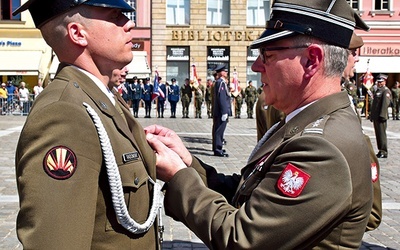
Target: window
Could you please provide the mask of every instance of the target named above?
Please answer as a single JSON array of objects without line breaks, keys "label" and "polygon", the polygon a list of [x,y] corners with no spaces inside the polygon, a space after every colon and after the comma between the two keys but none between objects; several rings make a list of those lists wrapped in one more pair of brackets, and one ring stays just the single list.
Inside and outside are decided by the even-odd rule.
[{"label": "window", "polygon": [[[128,17],[128,18],[136,23],[136,11],[132,12],[128,12],[124,14]],[[136,0],[125,0],[127,4],[128,4],[134,8],[136,9],[137,8],[136,4]]]},{"label": "window", "polygon": [[167,0],[167,4],[166,19],[167,25],[189,25],[190,23],[190,0]]},{"label": "window", "polygon": [[358,10],[359,8],[359,1],[357,0],[347,0],[348,3],[353,9]]},{"label": "window", "polygon": [[207,24],[210,25],[230,25],[230,0],[207,0]]},{"label": "window", "polygon": [[247,11],[247,25],[252,26],[264,26],[267,19],[268,21],[270,14],[270,1],[268,0],[248,0]]},{"label": "window", "polygon": [[389,0],[375,0],[375,10],[389,10]]},{"label": "window", "polygon": [[166,81],[170,81],[173,77],[177,80],[177,84],[181,86],[184,84],[184,80],[190,76],[189,72],[190,68],[190,47],[186,46],[167,46],[167,56]]},{"label": "window", "polygon": [[16,10],[21,4],[21,1],[19,0],[1,0],[0,5],[1,15],[0,20],[21,20],[21,15],[19,14],[15,16],[12,15],[12,12]]}]

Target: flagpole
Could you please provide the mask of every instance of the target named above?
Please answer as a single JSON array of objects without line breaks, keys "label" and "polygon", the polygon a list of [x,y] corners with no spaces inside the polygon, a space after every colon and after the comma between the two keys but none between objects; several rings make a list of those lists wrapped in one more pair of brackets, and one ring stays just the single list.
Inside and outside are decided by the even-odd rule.
[{"label": "flagpole", "polygon": [[[365,99],[365,119],[368,119],[369,117],[368,111],[369,109],[369,88],[367,88],[367,93]],[[367,61],[367,72],[369,72],[369,58]]]}]

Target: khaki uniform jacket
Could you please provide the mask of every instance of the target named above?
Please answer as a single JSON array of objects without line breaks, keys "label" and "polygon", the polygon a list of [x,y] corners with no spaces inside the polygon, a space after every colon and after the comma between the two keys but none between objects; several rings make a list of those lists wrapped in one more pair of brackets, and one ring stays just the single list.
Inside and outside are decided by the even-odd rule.
[{"label": "khaki uniform jacket", "polygon": [[[240,182],[238,186],[239,175],[228,176],[217,174],[213,168],[195,159],[191,168],[180,170],[168,184],[164,201],[167,214],[187,225],[210,249],[302,249],[313,248],[330,249],[347,248],[358,249],[370,214],[372,202],[372,193],[371,174],[368,148],[365,142],[359,122],[352,109],[346,92],[341,92],[321,99],[307,107],[272,135],[254,155],[242,170]],[[309,175],[308,183],[301,185],[302,189],[297,197],[291,197],[284,194],[277,183],[282,180],[282,175],[289,163]],[[258,162],[259,167],[255,173],[248,177]],[[239,208],[233,206],[237,201],[242,201]],[[224,197],[211,189],[224,193]],[[236,201],[229,202],[234,194]]]},{"label": "khaki uniform jacket", "polygon": [[[61,64],[54,80],[41,94],[34,103],[21,134],[16,151],[16,171],[18,191],[20,198],[20,209],[17,220],[17,234],[25,249],[157,249],[158,241],[155,225],[146,233],[136,235],[129,232],[117,222],[111,199],[105,164],[99,139],[94,123],[83,105],[85,101],[97,112],[108,134],[119,169],[124,190],[126,203],[131,217],[140,224],[147,219],[151,204],[153,186],[148,181],[149,176],[155,180],[155,156],[152,149],[148,146],[143,129],[133,118],[120,97],[115,104],[120,106],[125,119],[105,95],[88,76],[72,66]],[[69,178],[59,179],[52,177],[46,171],[45,155],[56,147],[68,148],[76,157],[76,169]]]}]

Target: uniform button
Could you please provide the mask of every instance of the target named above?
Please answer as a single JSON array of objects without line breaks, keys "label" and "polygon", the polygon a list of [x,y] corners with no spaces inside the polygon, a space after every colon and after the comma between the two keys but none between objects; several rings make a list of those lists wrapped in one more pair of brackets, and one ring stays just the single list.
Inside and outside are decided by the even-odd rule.
[{"label": "uniform button", "polygon": [[297,126],[293,128],[292,128],[290,132],[290,134],[294,134],[298,132],[299,131],[299,127]]},{"label": "uniform button", "polygon": [[107,109],[108,107],[106,106],[108,105],[103,102],[100,102],[100,104],[103,109]]},{"label": "uniform button", "polygon": [[79,84],[76,82],[74,82],[73,85],[77,88],[79,88]]},{"label": "uniform button", "polygon": [[137,185],[139,182],[139,178],[137,176],[134,180],[134,184]]}]

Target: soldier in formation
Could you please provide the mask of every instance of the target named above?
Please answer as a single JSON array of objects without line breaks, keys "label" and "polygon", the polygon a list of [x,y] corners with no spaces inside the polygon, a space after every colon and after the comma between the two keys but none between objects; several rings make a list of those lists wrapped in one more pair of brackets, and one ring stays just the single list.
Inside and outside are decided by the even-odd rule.
[{"label": "soldier in formation", "polygon": [[201,114],[202,112],[202,106],[204,101],[205,91],[205,87],[202,85],[201,80],[199,77],[198,82],[198,86],[193,86],[192,89],[194,93],[195,111],[195,118],[202,118]]},{"label": "soldier in formation", "polygon": [[251,79],[248,83],[248,85],[245,90],[245,99],[247,106],[247,118],[253,119],[253,116],[254,106],[257,99],[257,90],[253,85]]},{"label": "soldier in formation", "polygon": [[213,79],[210,77],[207,78],[207,79],[205,95],[205,99],[207,111],[207,114],[208,118],[212,118],[212,97]]},{"label": "soldier in formation", "polygon": [[179,87],[176,83],[176,79],[174,78],[171,79],[171,84],[168,88],[168,100],[171,106],[171,114],[170,118],[176,118],[176,105],[180,98],[180,91]]},{"label": "soldier in formation", "polygon": [[392,94],[392,119],[395,120],[399,120],[399,116],[400,100],[400,84],[397,80],[391,90]]},{"label": "soldier in formation", "polygon": [[187,79],[186,77],[184,85],[180,87],[180,93],[182,105],[182,118],[189,118],[189,107],[191,102],[192,96],[192,89],[190,85],[190,81],[188,77]]}]

